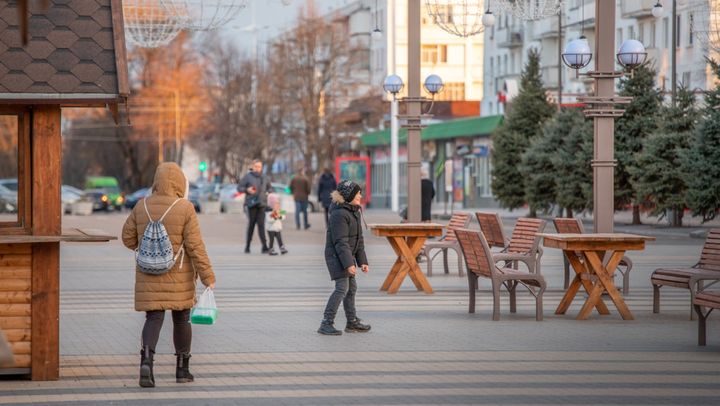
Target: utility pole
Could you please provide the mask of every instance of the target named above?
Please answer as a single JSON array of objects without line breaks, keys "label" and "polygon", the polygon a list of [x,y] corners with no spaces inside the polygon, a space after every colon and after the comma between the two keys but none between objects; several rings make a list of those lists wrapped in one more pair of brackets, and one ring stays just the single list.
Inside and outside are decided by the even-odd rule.
[{"label": "utility pole", "polygon": [[672,72],[671,77],[672,77],[671,90],[671,101],[672,107],[676,107],[677,89],[677,48],[679,45],[677,42],[677,0],[672,0],[672,27],[671,56],[671,68]]},{"label": "utility pole", "polygon": [[558,13],[558,90],[557,109],[559,113],[561,111],[562,99],[562,91],[563,87],[562,78],[562,54],[563,50],[562,43],[563,45],[562,36],[562,8]]}]

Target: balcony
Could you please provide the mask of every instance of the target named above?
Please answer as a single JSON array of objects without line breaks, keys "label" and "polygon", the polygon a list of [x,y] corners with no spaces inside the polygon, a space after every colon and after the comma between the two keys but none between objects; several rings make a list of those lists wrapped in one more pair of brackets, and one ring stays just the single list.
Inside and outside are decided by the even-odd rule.
[{"label": "balcony", "polygon": [[621,6],[621,14],[623,18],[641,18],[652,17],[652,8],[658,2],[655,0],[624,0],[620,2]]},{"label": "balcony", "polygon": [[520,27],[509,27],[502,31],[497,33],[498,48],[518,48],[523,46],[523,36]]}]

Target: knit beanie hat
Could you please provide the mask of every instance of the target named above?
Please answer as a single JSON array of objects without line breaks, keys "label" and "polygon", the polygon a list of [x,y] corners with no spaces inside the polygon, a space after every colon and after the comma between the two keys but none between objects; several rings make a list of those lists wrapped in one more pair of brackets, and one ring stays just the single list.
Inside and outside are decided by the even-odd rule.
[{"label": "knit beanie hat", "polygon": [[279,203],[279,195],[275,193],[270,193],[268,196],[268,207],[271,209],[275,209],[276,204]]},{"label": "knit beanie hat", "polygon": [[357,194],[361,191],[361,187],[356,183],[352,181],[348,180],[343,180],[337,185],[337,190],[344,199],[346,203],[351,203],[354,199]]}]

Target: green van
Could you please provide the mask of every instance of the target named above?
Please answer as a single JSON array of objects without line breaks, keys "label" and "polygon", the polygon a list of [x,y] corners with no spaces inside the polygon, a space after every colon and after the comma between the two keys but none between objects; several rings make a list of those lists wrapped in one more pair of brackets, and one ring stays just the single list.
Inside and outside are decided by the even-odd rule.
[{"label": "green van", "polygon": [[97,176],[91,176],[86,178],[85,187],[86,191],[103,191],[103,200],[107,205],[107,209],[115,209],[120,210],[122,207],[124,202],[124,198],[120,192],[119,183],[117,179],[113,177]]}]

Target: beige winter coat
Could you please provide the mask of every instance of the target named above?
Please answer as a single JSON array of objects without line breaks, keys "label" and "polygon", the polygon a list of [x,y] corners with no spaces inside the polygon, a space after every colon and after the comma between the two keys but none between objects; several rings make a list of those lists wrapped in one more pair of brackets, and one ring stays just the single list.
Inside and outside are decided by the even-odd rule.
[{"label": "beige winter coat", "polygon": [[[184,245],[185,255],[180,268],[180,256],[174,268],[162,275],[149,275],[135,270],[135,310],[140,311],[163,310],[183,310],[192,308],[196,300],[196,282],[198,275],[205,286],[215,283],[215,277],[203,242],[197,217],[192,203],[184,198],[187,187],[187,181],[180,168],[174,163],[164,163],[158,166],[154,180],[152,195],[146,198],[147,208],[153,220],[157,221],[176,199],[182,198],[166,216],[163,222],[172,243],[175,254]],[[142,200],[134,208],[124,225],[122,235],[124,245],[131,250],[136,249],[149,221]]]}]

